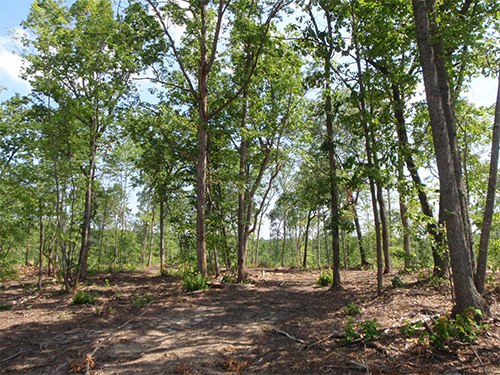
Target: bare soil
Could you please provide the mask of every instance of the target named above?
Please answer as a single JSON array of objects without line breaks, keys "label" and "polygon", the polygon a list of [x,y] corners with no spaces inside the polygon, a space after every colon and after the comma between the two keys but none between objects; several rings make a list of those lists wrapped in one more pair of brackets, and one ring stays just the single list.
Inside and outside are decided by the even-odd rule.
[{"label": "bare soil", "polygon": [[[250,285],[224,285],[204,291],[189,293],[183,290],[179,277],[159,277],[157,269],[145,272],[104,274],[92,276],[82,288],[98,297],[96,305],[73,305],[72,296],[62,293],[54,279],[45,278],[43,291],[36,291],[36,270],[23,267],[19,280],[0,284],[0,302],[14,303],[10,310],[0,310],[0,374],[66,374],[78,371],[85,372],[83,359],[94,351],[90,374],[180,374],[184,375],[251,374],[500,374],[500,314],[498,302],[498,289],[489,289],[492,316],[488,318],[489,327],[474,345],[454,343],[447,351],[435,352],[424,342],[401,335],[399,329],[405,321],[416,322],[450,311],[452,304],[449,284],[416,279],[415,275],[399,276],[406,286],[392,289],[391,281],[397,274],[384,275],[386,288],[380,297],[376,295],[376,276],[374,271],[342,271],[343,288],[336,290],[315,286],[320,271],[302,271],[298,268],[250,269]],[[376,318],[384,335],[371,341],[361,340],[350,343],[341,341],[349,313],[354,316],[354,326]],[[354,315],[356,305],[361,311]]]}]

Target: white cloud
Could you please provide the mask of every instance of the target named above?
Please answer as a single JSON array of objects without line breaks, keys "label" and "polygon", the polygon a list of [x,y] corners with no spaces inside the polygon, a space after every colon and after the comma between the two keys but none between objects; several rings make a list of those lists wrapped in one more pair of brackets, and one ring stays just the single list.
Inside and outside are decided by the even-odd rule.
[{"label": "white cloud", "polygon": [[[17,91],[21,90],[24,91],[30,87],[28,82],[24,81],[20,76],[23,64],[22,58],[13,52],[16,48],[15,42],[12,37],[0,36],[0,79],[4,86],[9,86]],[[22,30],[15,30],[14,33],[16,34],[25,33]]]}]

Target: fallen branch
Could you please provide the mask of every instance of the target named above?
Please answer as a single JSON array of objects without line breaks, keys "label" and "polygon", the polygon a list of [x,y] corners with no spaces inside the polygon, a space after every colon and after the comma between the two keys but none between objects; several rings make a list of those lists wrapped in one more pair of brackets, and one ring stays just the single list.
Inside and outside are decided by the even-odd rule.
[{"label": "fallen branch", "polygon": [[334,333],[330,335],[313,343],[306,345],[304,345],[301,349],[301,350],[306,349],[308,349],[318,345],[334,337],[337,338],[343,337],[337,333]]},{"label": "fallen branch", "polygon": [[300,339],[298,339],[292,336],[286,332],[273,327],[272,326],[272,331],[273,331],[277,333],[285,336],[294,341],[298,342],[302,344],[304,344],[304,341]]},{"label": "fallen branch", "polygon": [[0,363],[2,363],[7,362],[7,361],[16,357],[25,352],[21,348],[18,353],[15,354],[0,361]]},{"label": "fallen branch", "polygon": [[486,367],[484,363],[480,357],[471,342],[470,346],[477,358],[483,369],[483,371],[485,375],[489,375],[489,374]]}]

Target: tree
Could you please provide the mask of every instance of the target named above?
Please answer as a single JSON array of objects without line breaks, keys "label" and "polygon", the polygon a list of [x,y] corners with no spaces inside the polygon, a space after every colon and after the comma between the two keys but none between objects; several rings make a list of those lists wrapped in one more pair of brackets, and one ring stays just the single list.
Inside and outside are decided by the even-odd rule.
[{"label": "tree", "polygon": [[447,69],[444,61],[442,41],[436,18],[436,1],[412,0],[415,22],[417,29],[417,39],[421,62],[436,158],[439,173],[440,191],[440,198],[446,227],[455,292],[455,301],[454,312],[459,313],[470,307],[479,308],[486,311],[487,305],[478,292],[474,284],[471,254],[471,243],[468,231],[470,227],[468,213],[464,199],[465,195],[460,156],[456,134],[456,125]]},{"label": "tree", "polygon": [[[254,53],[251,57],[248,72],[242,81],[242,86],[229,88],[222,100],[211,96],[210,89],[213,85],[213,78],[221,67],[228,66],[222,51],[224,47],[220,37],[238,22],[238,12],[232,11],[250,5],[243,1],[221,0],[217,2],[205,1],[199,3],[191,2],[180,5],[174,1],[168,1],[160,6],[155,0],[146,0],[161,26],[170,57],[176,62],[177,68],[173,71],[168,68],[170,61],[166,62],[156,80],[177,91],[183,98],[180,105],[190,104],[190,109],[197,112],[196,124],[198,139],[197,174],[197,248],[198,270],[203,277],[207,277],[205,218],[206,214],[208,139],[210,131],[210,123],[221,111],[242,94],[249,82],[257,64],[265,38],[268,34],[271,22],[284,4],[283,0],[273,3],[267,10],[264,3],[252,3],[251,14],[256,8],[262,22],[256,28],[260,34],[255,35]],[[169,26],[169,22],[186,28],[182,41],[175,40]]]},{"label": "tree", "polygon": [[51,99],[60,109],[64,109],[70,121],[74,121],[79,136],[83,141],[86,152],[79,164],[85,180],[85,198],[78,269],[72,285],[74,289],[80,279],[86,276],[90,239],[93,204],[93,195],[99,151],[103,143],[105,133],[113,124],[118,106],[130,89],[130,76],[139,70],[138,61],[133,52],[130,36],[122,32],[120,20],[116,19],[110,0],[78,0],[69,8],[54,0],[44,0],[33,3],[29,16],[23,25],[34,38],[24,37],[23,42],[26,47],[33,47],[37,53],[23,52],[23,58],[29,63],[25,73],[31,80],[33,91],[47,98],[48,121],[50,122]]}]

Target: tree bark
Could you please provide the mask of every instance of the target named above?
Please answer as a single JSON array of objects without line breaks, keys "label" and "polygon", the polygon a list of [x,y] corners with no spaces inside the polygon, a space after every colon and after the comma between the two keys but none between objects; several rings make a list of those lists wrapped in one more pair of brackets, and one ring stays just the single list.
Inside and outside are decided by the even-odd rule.
[{"label": "tree bark", "polygon": [[484,294],[485,290],[485,286],[489,240],[491,231],[495,199],[498,171],[498,166],[500,142],[500,74],[498,80],[498,86],[493,128],[492,141],[492,146],[490,160],[490,165],[486,201],[479,245],[479,251],[477,264],[477,268],[475,276],[475,284],[479,293]]},{"label": "tree bark", "polygon": [[312,217],[311,214],[311,210],[308,211],[308,215],[305,233],[304,248],[303,265],[302,263],[303,268],[307,268],[307,256],[308,244],[309,230]]},{"label": "tree bark", "polygon": [[476,289],[473,278],[473,266],[471,260],[471,244],[468,232],[470,225],[464,224],[468,219],[467,210],[464,206],[463,195],[463,180],[460,166],[456,164],[460,157],[456,142],[456,133],[454,129],[454,119],[453,107],[449,101],[449,86],[443,82],[448,82],[447,72],[437,62],[441,56],[437,53],[443,49],[437,47],[441,42],[435,30],[431,30],[431,20],[436,11],[434,0],[412,0],[415,21],[417,33],[417,40],[422,68],[435,152],[439,175],[440,189],[440,198],[446,227],[455,292],[455,305],[453,309],[453,313],[460,313],[471,307],[480,308],[484,313],[488,311],[487,304]]}]

